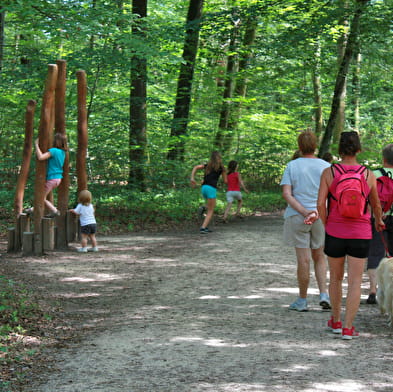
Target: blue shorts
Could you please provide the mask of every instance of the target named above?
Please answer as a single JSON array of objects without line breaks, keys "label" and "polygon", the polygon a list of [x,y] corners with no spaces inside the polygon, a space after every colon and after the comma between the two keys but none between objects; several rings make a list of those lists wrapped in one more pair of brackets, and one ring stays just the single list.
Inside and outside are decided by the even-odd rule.
[{"label": "blue shorts", "polygon": [[216,199],[217,195],[217,189],[209,185],[202,185],[201,191],[202,195],[205,199]]}]

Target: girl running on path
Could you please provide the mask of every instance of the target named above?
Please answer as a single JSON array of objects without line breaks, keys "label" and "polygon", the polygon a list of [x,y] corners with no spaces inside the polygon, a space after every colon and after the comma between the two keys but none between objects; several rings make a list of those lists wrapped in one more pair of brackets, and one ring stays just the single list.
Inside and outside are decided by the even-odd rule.
[{"label": "girl running on path", "polygon": [[228,221],[227,220],[228,214],[231,208],[234,201],[237,200],[237,207],[236,216],[240,216],[240,210],[242,206],[242,199],[241,186],[247,194],[249,192],[243,182],[241,176],[239,172],[237,172],[238,166],[238,161],[233,160],[228,163],[227,183],[228,187],[227,189],[226,198],[228,203],[223,216],[224,222]]},{"label": "girl running on path", "polygon": [[218,151],[213,151],[209,161],[207,164],[196,165],[192,170],[191,177],[191,186],[195,188],[196,182],[194,177],[197,170],[204,170],[204,177],[201,191],[203,196],[207,202],[207,213],[200,229],[200,234],[206,234],[210,232],[208,226],[213,216],[216,204],[217,188],[218,179],[222,175],[224,183],[227,183],[227,177],[225,169],[223,165],[221,156]]}]

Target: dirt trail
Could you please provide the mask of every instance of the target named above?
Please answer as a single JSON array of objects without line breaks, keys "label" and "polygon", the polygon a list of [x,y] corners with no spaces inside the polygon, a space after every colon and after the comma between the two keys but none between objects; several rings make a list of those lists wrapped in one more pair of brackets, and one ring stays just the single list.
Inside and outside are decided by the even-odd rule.
[{"label": "dirt trail", "polygon": [[367,292],[364,284],[362,305],[356,321],[361,337],[348,343],[334,337],[325,326],[330,313],[320,310],[315,280],[312,279],[309,293],[310,311],[305,313],[289,311],[287,306],[297,295],[295,255],[293,249],[282,246],[281,235],[283,221],[280,215],[268,215],[233,221],[226,225],[217,225],[213,234],[199,235],[196,228],[184,233],[136,234],[125,236],[99,237],[100,253],[81,255],[74,252],[57,252],[42,258],[3,257],[4,268],[25,280],[33,283],[52,300],[58,300],[67,317],[82,337],[61,348],[51,348],[47,354],[51,359],[52,370],[38,374],[24,390],[38,392],[159,392],[163,391],[260,392],[286,391],[385,392],[393,390],[392,333],[376,307],[364,304]]}]

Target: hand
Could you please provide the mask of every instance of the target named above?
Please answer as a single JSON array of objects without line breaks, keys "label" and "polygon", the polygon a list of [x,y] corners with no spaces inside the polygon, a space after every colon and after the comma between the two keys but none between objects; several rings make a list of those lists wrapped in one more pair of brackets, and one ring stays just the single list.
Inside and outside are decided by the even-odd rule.
[{"label": "hand", "polygon": [[311,211],[311,212],[307,214],[304,220],[304,223],[308,225],[310,225],[314,223],[315,221],[319,219],[319,215],[317,211]]},{"label": "hand", "polygon": [[196,185],[196,181],[193,179],[190,180],[191,184],[191,188],[192,186],[194,188]]},{"label": "hand", "polygon": [[381,232],[386,229],[385,223],[384,223],[382,219],[377,222],[376,220],[375,223],[375,228],[377,232]]}]

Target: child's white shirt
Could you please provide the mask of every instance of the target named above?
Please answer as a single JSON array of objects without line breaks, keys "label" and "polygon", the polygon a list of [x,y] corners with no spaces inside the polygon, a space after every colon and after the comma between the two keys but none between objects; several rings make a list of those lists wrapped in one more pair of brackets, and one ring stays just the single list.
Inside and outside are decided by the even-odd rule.
[{"label": "child's white shirt", "polygon": [[81,226],[85,226],[91,224],[96,224],[96,221],[94,213],[94,208],[92,204],[86,205],[84,205],[80,203],[79,202],[77,206],[74,210],[80,217],[80,222]]}]

